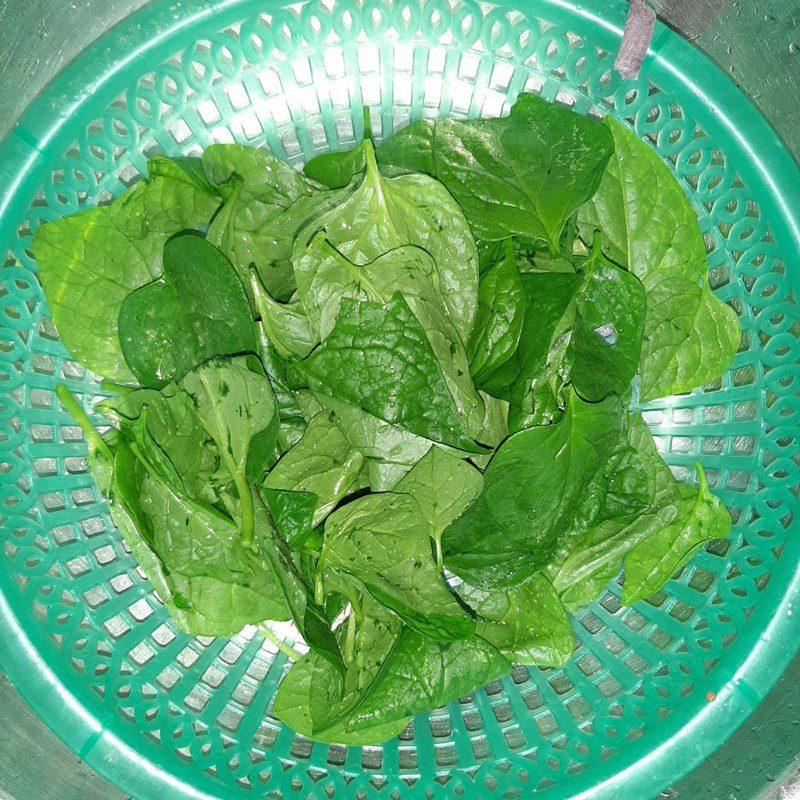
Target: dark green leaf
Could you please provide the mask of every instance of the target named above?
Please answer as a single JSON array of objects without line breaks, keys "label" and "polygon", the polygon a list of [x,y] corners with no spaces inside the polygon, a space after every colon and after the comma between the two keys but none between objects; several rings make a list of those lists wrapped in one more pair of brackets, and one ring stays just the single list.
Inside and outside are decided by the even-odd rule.
[{"label": "dark green leaf", "polygon": [[384,724],[444,705],[449,702],[474,691],[498,677],[511,672],[511,664],[496,648],[477,635],[455,642],[439,642],[409,627],[404,627],[372,686],[353,713],[350,729],[358,731],[368,726]]},{"label": "dark green leaf", "polygon": [[[418,247],[408,246],[398,247],[361,266],[356,266],[339,253],[320,234],[314,238],[305,252],[294,264],[299,297],[306,312],[308,324],[314,332],[313,341],[325,340],[334,328],[343,299],[368,300],[388,304],[395,293],[400,292],[425,333],[449,390],[471,434],[477,434],[484,416],[483,404],[472,383],[466,351],[447,307],[445,296],[440,288],[436,264],[427,252]],[[285,313],[289,313],[293,303],[280,308]],[[308,345],[304,351],[296,354],[302,356],[311,349]]]},{"label": "dark green leaf", "polygon": [[622,416],[619,401],[613,396],[598,404],[586,404],[570,391],[564,416],[559,423],[528,429],[513,435],[498,449],[486,470],[482,497],[444,533],[443,543],[446,566],[472,585],[488,589],[510,586],[544,566],[552,555],[560,538],[572,529],[577,503],[589,482],[604,467],[607,456],[622,434],[621,427]]},{"label": "dark green leaf", "polygon": [[634,275],[621,269],[603,257],[598,244],[587,258],[576,261],[576,267],[583,276],[583,282],[576,296],[576,311],[575,326],[571,341],[572,353],[571,379],[576,391],[587,400],[596,401],[611,393],[623,394],[627,391],[638,367],[641,350],[646,300],[644,287]]},{"label": "dark green leaf", "polygon": [[698,546],[711,539],[726,536],[730,529],[730,517],[721,502],[711,495],[701,468],[699,489],[678,484],[661,458],[641,415],[631,417],[628,439],[633,455],[624,455],[609,481],[608,495],[593,524],[584,533],[578,533],[567,539],[550,570],[554,586],[569,609],[575,608],[599,595],[607,583],[618,574],[624,563],[626,571],[623,599],[627,603],[646,597],[659,589]]},{"label": "dark green leaf", "polygon": [[309,537],[313,530],[314,524],[313,520],[318,500],[316,495],[306,492],[293,491],[265,488],[263,492],[264,498],[280,535],[292,549],[299,549]]},{"label": "dark green leaf", "polygon": [[581,277],[574,274],[537,273],[522,275],[526,308],[518,348],[514,356],[482,379],[482,387],[491,394],[509,401],[530,387],[533,381],[538,378],[541,383],[548,364],[562,339],[571,335],[574,319],[574,299],[581,283]]},{"label": "dark green leaf", "polygon": [[130,294],[121,305],[119,316],[120,340],[126,363],[141,384],[159,389],[171,380],[180,380],[186,373],[210,358],[256,350],[256,332],[244,290],[228,260],[218,250],[199,235],[187,233],[171,238],[164,247],[164,273],[162,277]]},{"label": "dark green leaf", "polygon": [[417,121],[385,141],[377,151],[381,163],[426,173],[442,182],[460,205],[476,238],[496,240],[520,235],[541,239],[557,252],[561,233],[568,216],[594,194],[613,149],[613,139],[597,122],[529,94],[521,94],[512,108],[509,117],[498,119]]},{"label": "dark green leaf", "polygon": [[398,425],[417,435],[473,452],[481,451],[465,430],[427,337],[402,296],[397,292],[386,306],[369,301],[357,302],[343,298],[335,329],[307,359],[297,365],[313,390],[336,397],[392,424]]},{"label": "dark green leaf", "polygon": [[365,171],[366,167],[365,149],[363,143],[359,144],[345,151],[322,154],[313,158],[304,165],[304,172],[308,177],[332,189],[344,188],[357,176]]},{"label": "dark green leaf", "polygon": [[468,348],[471,374],[480,386],[482,377],[489,374],[509,359],[516,351],[521,333],[525,309],[525,290],[518,271],[511,242],[507,240],[503,245],[496,261],[482,274],[479,286],[478,311]]}]

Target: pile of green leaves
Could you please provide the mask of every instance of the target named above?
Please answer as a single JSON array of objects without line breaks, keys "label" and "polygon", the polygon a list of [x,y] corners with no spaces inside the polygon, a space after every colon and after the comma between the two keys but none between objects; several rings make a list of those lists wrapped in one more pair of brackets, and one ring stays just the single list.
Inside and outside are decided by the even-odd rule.
[{"label": "pile of green leaves", "polygon": [[110,204],[40,226],[33,247],[55,324],[73,357],[120,389],[96,408],[110,423],[102,436],[63,386],[58,395],[87,433],[90,470],[110,504],[113,518],[180,629],[196,635],[231,635],[248,625],[292,619],[310,650],[291,667],[275,699],[274,715],[318,741],[375,744],[399,733],[413,714],[439,706],[511,671],[513,664],[561,665],[573,651],[569,613],[595,598],[624,567],[623,603],[651,596],[705,541],[728,534],[731,520],[698,467],[698,486],[677,484],[632,402],[683,392],[716,378],[730,365],[741,337],[736,315],[709,289],[704,244],[695,215],[680,186],[650,148],[613,120],[600,123],[523,94],[505,119],[415,121],[376,148],[369,136],[353,150],[314,158],[301,175],[265,151],[234,145],[213,145],[200,158],[152,159],[149,179]]}]

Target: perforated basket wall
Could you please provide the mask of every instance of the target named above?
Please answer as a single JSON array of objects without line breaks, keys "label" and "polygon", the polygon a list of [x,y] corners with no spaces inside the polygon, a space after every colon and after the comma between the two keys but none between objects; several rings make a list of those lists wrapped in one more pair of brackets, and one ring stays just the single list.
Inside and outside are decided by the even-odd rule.
[{"label": "perforated basket wall", "polygon": [[[2,152],[2,204],[0,470],[0,662],[32,704],[83,757],[137,798],[410,798],[574,797],[647,799],[727,737],[772,684],[796,647],[798,628],[791,609],[797,593],[800,389],[798,284],[797,169],[744,98],[691,47],[660,27],[639,80],[623,82],[612,68],[625,6],[616,2],[531,1],[512,6],[434,0],[425,3],[342,0],[302,3],[190,2],[156,5],[111,34],[62,76],[22,121]],[[402,736],[382,747],[350,748],[317,744],[296,735],[270,716],[271,702],[287,661],[256,634],[213,640],[178,635],[111,523],[105,505],[85,471],[82,435],[55,400],[54,387],[63,380],[88,403],[100,393],[97,381],[69,359],[48,316],[28,247],[37,224],[110,199],[138,179],[150,153],[193,154],[212,142],[240,141],[265,147],[296,164],[320,151],[348,146],[361,137],[361,105],[373,108],[373,129],[379,137],[419,115],[498,115],[524,89],[590,114],[610,114],[632,126],[670,165],[695,205],[706,238],[713,287],[740,314],[744,338],[733,369],[717,382],[689,395],[652,403],[645,412],[663,455],[682,479],[698,458],[736,523],[731,540],[711,545],[650,601],[621,610],[617,584],[575,619],[578,651],[563,670],[525,669],[415,721]]]}]

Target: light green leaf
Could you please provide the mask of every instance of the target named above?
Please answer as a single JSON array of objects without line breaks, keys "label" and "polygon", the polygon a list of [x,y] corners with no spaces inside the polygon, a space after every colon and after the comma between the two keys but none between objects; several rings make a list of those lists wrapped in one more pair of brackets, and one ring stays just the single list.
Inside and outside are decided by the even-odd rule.
[{"label": "light green leaf", "polygon": [[77,361],[108,380],[120,383],[134,383],[135,379],[124,359],[118,335],[118,319],[121,304],[130,293],[158,278],[162,272],[162,254],[166,240],[178,231],[206,224],[220,203],[219,197],[200,188],[179,169],[171,175],[156,175],[106,206],[87,210],[40,226],[35,233],[32,247],[54,323],[64,344]]},{"label": "light green leaf", "polygon": [[488,591],[463,584],[457,589],[459,595],[477,614],[477,634],[492,644],[513,664],[561,667],[574,651],[574,635],[563,604],[549,580],[541,573],[537,573],[518,585],[502,591]]},{"label": "light green leaf", "polygon": [[314,590],[295,561],[287,543],[278,534],[260,492],[253,487],[251,500],[254,510],[256,541],[264,558],[274,571],[292,619],[311,650],[334,668],[339,689],[345,672],[343,658],[323,606],[314,600]]},{"label": "light green leaf", "polygon": [[255,270],[251,268],[250,276],[251,280],[250,285],[254,300],[254,306],[259,316],[267,340],[283,358],[295,357],[303,358],[309,354],[319,340],[311,329],[308,317],[302,303],[297,298],[288,303],[277,303],[265,290]]},{"label": "light green leaf", "polygon": [[308,227],[295,243],[293,262],[299,261],[306,247],[316,233],[323,230],[329,243],[352,263],[359,266],[370,263],[389,251],[408,244],[424,249],[431,257],[437,267],[439,282],[450,319],[464,342],[469,337],[477,304],[478,275],[477,252],[462,212],[451,196],[441,184],[424,175],[404,175],[388,178],[382,177],[375,162],[372,142],[366,141],[360,145],[364,151],[366,171],[360,184],[340,206]]},{"label": "light green leaf", "polygon": [[[277,429],[277,406],[269,381],[256,358],[241,358],[210,361],[188,374],[181,383],[181,388],[187,392],[194,403],[198,418],[208,434],[215,442],[222,461],[230,472],[241,506],[241,533],[245,542],[253,541],[253,511],[250,483],[267,465],[264,461],[273,450]],[[258,453],[260,463],[252,463],[251,452]],[[262,441],[265,434],[272,443]]]},{"label": "light green leaf", "polygon": [[365,593],[356,600],[358,611],[352,610],[336,631],[337,640],[341,650],[345,655],[345,674],[343,690],[337,685],[336,676],[327,665],[315,670],[314,681],[316,696],[311,706],[310,714],[314,731],[324,731],[335,725],[348,721],[352,712],[369,689],[396,641],[403,624],[399,617]]},{"label": "light green leaf", "polygon": [[[96,409],[111,419],[129,440],[135,440],[164,480],[169,480],[170,474],[174,479],[171,484],[178,492],[192,499],[212,504],[216,502],[215,475],[220,465],[220,457],[215,444],[209,437],[198,418],[193,402],[187,393],[178,389],[177,384],[171,383],[159,391],[151,389],[139,389],[108,398],[97,405]],[[166,469],[159,469],[159,463],[168,465]],[[160,451],[153,456],[153,447]]]},{"label": "light green leaf", "polygon": [[263,235],[272,222],[301,197],[309,197],[314,187],[302,175],[264,149],[235,144],[213,144],[204,150],[201,160],[205,176],[226,198],[225,204],[213,221],[209,230],[209,237],[217,246],[221,246],[236,268],[244,285],[248,285],[247,268],[254,263],[263,281],[269,286],[270,245],[275,246],[268,235]]},{"label": "light green leaf", "polygon": [[341,430],[351,447],[364,455],[370,488],[376,492],[388,491],[427,453],[434,443],[430,440],[416,435],[369,414],[356,407],[322,394],[314,394],[318,404],[327,411],[329,421]]},{"label": "light green leaf", "polygon": [[336,506],[342,498],[355,489],[359,488],[358,478],[364,464],[364,455],[353,447],[337,425],[331,421],[326,413],[318,413],[309,423],[304,435],[298,443],[286,453],[268,475],[263,486],[267,489],[309,493],[316,496],[316,509],[313,516],[313,525],[319,524]]},{"label": "light green leaf", "polygon": [[[239,632],[246,624],[256,624],[268,619],[281,620],[288,618],[288,610],[276,575],[256,550],[242,542],[234,523],[214,509],[180,496],[151,472],[145,472],[141,478],[139,501],[151,532],[147,542],[161,564],[174,606],[180,609],[187,631],[196,635],[229,636]],[[119,476],[129,471],[121,464]],[[132,493],[126,494],[127,502],[132,502]],[[261,545],[260,539],[255,539],[255,549]]]},{"label": "light green leaf", "polygon": [[669,524],[656,530],[649,537],[632,547],[625,559],[625,580],[623,586],[622,603],[630,604],[654,594],[669,580],[679,567],[695,554],[702,545],[714,539],[728,537],[731,527],[731,517],[721,501],[710,493],[705,473],[698,463],[699,488],[679,486],[680,500],[677,517]]},{"label": "light green leaf", "polygon": [[640,367],[642,401],[691,390],[716,378],[729,367],[738,348],[741,332],[735,311],[713,295],[708,283],[706,250],[696,215],[684,191],[667,166],[649,146],[619,123],[607,117],[605,123],[614,138],[615,151],[607,167],[597,193],[579,212],[579,226],[584,240],[590,240],[596,230],[601,230],[603,250],[607,256],[633,273],[643,284],[647,293],[647,307]]},{"label": "light green leaf", "polygon": [[468,462],[446,452],[435,445],[428,452],[396,485],[395,492],[412,495],[419,505],[429,527],[429,533],[435,544],[437,557],[437,568],[442,569],[441,537],[444,531],[480,495],[483,488],[483,475]]},{"label": "light green leaf", "polygon": [[377,600],[393,610],[407,622],[428,635],[441,640],[454,640],[469,636],[474,630],[474,621],[460,605],[437,568],[432,554],[429,525],[417,501],[411,495],[387,493],[369,495],[356,499],[334,512],[326,521],[323,547],[318,566],[318,574],[323,570],[330,570],[359,580]]},{"label": "light green leaf", "polygon": [[[274,702],[273,714],[300,734],[322,742],[344,744],[353,746],[378,744],[399,734],[404,730],[409,720],[405,718],[353,732],[347,730],[351,712],[356,708],[375,678],[397,637],[400,627],[398,618],[365,595],[362,607],[363,619],[356,629],[352,647],[354,656],[345,661],[344,689],[336,680],[337,675],[328,663],[312,652],[294,664],[280,686]],[[345,638],[352,615],[337,629],[336,634],[341,648],[345,650]]]}]

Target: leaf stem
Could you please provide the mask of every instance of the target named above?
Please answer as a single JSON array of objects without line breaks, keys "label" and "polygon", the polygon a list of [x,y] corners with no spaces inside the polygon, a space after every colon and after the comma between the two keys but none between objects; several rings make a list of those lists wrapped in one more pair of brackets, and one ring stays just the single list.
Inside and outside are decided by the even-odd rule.
[{"label": "leaf stem", "polygon": [[347,619],[347,627],[345,643],[345,650],[344,654],[345,660],[349,662],[354,659],[355,651],[355,639],[357,624],[356,616],[355,613],[351,613]]},{"label": "leaf stem", "polygon": [[105,379],[100,382],[100,388],[104,391],[112,392],[116,394],[124,394],[129,393],[135,390],[134,387],[115,383]]},{"label": "leaf stem", "polygon": [[372,139],[372,132],[370,115],[370,111],[368,105],[364,105],[362,109],[364,129],[364,139]]},{"label": "leaf stem", "polygon": [[349,600],[354,617],[357,624],[362,624],[364,616],[358,591],[352,586],[348,584],[347,589],[348,600]]},{"label": "leaf stem", "polygon": [[443,556],[441,540],[441,535],[434,537],[436,557],[436,566],[438,571],[441,572],[443,569]]},{"label": "leaf stem", "polygon": [[56,394],[64,408],[73,418],[82,431],[91,446],[101,453],[106,460],[113,461],[113,454],[99,433],[82,407],[65,384],[59,384],[56,388]]},{"label": "leaf stem", "polygon": [[254,540],[254,508],[250,486],[244,474],[238,472],[233,474],[234,483],[237,489],[239,495],[241,506],[241,515],[240,534],[244,543],[251,544]]},{"label": "leaf stem", "polygon": [[[254,540],[254,507],[250,484],[247,480],[244,465],[240,467],[233,458],[226,442],[218,441],[218,448],[221,456],[230,471],[240,500],[241,512],[240,535],[244,543],[252,544]],[[226,431],[226,426],[220,415],[217,405],[212,401],[212,411],[214,415],[217,430],[221,432]],[[198,375],[210,399],[214,397],[214,392],[204,371],[200,370]],[[230,440],[230,433],[228,433],[228,440]]]},{"label": "leaf stem", "polygon": [[318,566],[315,574],[314,597],[315,602],[320,606],[324,601],[324,587],[322,573]]},{"label": "leaf stem", "polygon": [[294,661],[298,661],[302,658],[302,654],[287,644],[282,640],[264,623],[257,628],[265,638],[276,646],[283,653],[289,658]]}]

